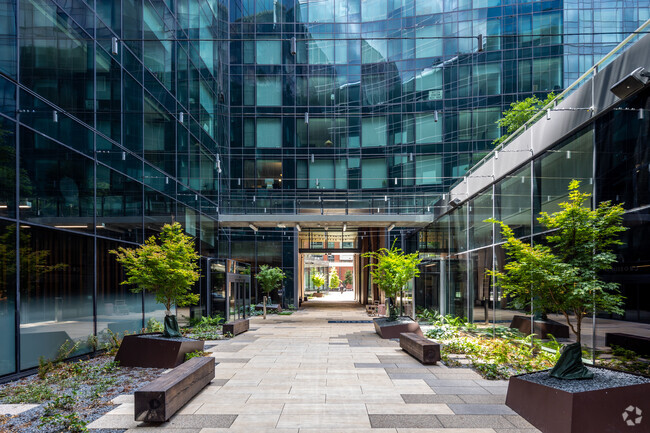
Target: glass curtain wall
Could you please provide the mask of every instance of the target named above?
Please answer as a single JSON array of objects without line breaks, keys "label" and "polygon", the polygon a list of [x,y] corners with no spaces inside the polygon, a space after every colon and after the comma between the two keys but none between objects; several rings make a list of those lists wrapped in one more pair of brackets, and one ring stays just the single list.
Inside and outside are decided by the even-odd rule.
[{"label": "glass curtain wall", "polygon": [[197,250],[206,257],[217,254],[216,213],[228,168],[219,155],[226,155],[229,123],[225,121],[228,85],[227,50],[227,5],[217,2],[110,1],[94,4],[21,0],[17,2],[0,1],[0,25],[5,36],[0,44],[0,209],[0,325],[4,330],[0,343],[0,376],[11,375],[38,366],[39,358],[52,359],[66,339],[78,344],[77,355],[94,351],[94,336],[102,343],[109,333],[139,332],[151,316],[161,321],[164,315],[151,294],[132,294],[128,287],[119,284],[125,276],[109,250],[124,246],[135,246],[173,220],[181,222],[187,233],[195,237]]}]

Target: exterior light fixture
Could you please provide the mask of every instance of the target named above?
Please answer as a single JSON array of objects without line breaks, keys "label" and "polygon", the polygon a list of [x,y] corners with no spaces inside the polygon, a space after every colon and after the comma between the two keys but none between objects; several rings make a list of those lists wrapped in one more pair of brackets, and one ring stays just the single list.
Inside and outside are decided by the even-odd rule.
[{"label": "exterior light fixture", "polygon": [[438,114],[438,110],[435,110],[434,113],[434,122],[438,122],[439,118]]},{"label": "exterior light fixture", "polygon": [[494,156],[494,157],[497,161],[499,157],[499,155],[498,151],[495,151]]},{"label": "exterior light fixture", "polygon": [[478,42],[478,52],[482,52],[484,50],[483,48],[484,42],[484,38],[482,34],[480,34],[477,36]]},{"label": "exterior light fixture", "polygon": [[296,224],[295,227],[299,233],[301,230],[302,230],[300,225],[298,224]]},{"label": "exterior light fixture", "polygon": [[644,110],[645,109],[641,108],[638,113],[638,118],[639,120],[643,120],[644,118]]},{"label": "exterior light fixture", "polygon": [[551,119],[551,115],[550,114],[551,110],[549,109],[547,109],[546,112],[546,119],[549,120]]},{"label": "exterior light fixture", "polygon": [[342,231],[345,232],[347,229],[347,224],[345,223],[344,222]]},{"label": "exterior light fixture", "polygon": [[179,121],[182,125],[184,122],[184,112],[180,112],[179,115]]},{"label": "exterior light fixture", "polygon": [[291,43],[290,54],[294,56],[297,54],[297,42],[296,37],[292,37],[291,39]]},{"label": "exterior light fixture", "polygon": [[260,229],[258,227],[251,223],[248,226],[255,232],[256,232]]},{"label": "exterior light fixture", "polygon": [[278,223],[277,226],[278,228],[285,229],[287,227],[286,224],[282,223]]},{"label": "exterior light fixture", "polygon": [[647,85],[650,78],[650,75],[643,67],[639,67],[626,76],[611,87],[610,91],[616,95],[619,99],[624,99]]},{"label": "exterior light fixture", "polygon": [[118,38],[116,37],[112,37],[111,42],[111,51],[113,55],[118,55]]},{"label": "exterior light fixture", "polygon": [[304,117],[304,123],[307,124],[309,123],[309,116],[308,112],[305,112]]},{"label": "exterior light fixture", "polygon": [[54,123],[58,123],[58,113],[55,109],[52,114],[52,120]]},{"label": "exterior light fixture", "polygon": [[393,229],[395,228],[395,224],[392,224],[387,227],[387,231],[389,232]]}]

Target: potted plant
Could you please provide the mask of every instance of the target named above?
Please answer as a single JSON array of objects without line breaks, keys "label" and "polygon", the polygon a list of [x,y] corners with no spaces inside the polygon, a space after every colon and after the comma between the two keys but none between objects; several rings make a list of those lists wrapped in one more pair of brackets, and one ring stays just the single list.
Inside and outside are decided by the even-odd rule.
[{"label": "potted plant", "polygon": [[402,317],[398,319],[395,303],[396,297],[410,280],[418,276],[420,272],[418,266],[421,261],[418,252],[406,254],[393,243],[391,249],[383,248],[375,252],[369,252],[362,255],[374,261],[366,266],[370,267],[373,280],[384,293],[389,302],[388,309],[389,317],[374,319],[376,332],[383,338],[397,338],[401,332],[414,332],[422,335],[419,325],[409,317]]},{"label": "potted plant", "polygon": [[349,289],[352,287],[353,281],[353,276],[352,271],[348,270],[347,270],[345,274],[344,281],[345,284],[347,289]]},{"label": "potted plant", "polygon": [[191,292],[192,285],[200,278],[198,262],[199,256],[194,247],[193,238],[183,233],[180,223],[164,224],[158,239],[153,235],[137,248],[128,248],[120,247],[116,250],[109,251],[117,256],[117,260],[124,268],[128,278],[120,284],[132,285],[131,292],[138,293],[144,291],[153,293],[157,302],[162,304],[166,307],[163,337],[180,337],[176,316],[171,313],[172,306],[186,306],[196,304],[199,300],[199,295]]},{"label": "potted plant", "polygon": [[[510,377],[506,400],[506,404],[543,432],[560,433],[578,431],[600,432],[619,431],[636,426],[645,432],[639,412],[649,408],[647,396],[650,391],[650,379],[631,374],[592,367],[588,369],[582,364],[581,333],[583,318],[596,310],[620,314],[623,297],[618,293],[617,284],[602,281],[599,276],[601,272],[610,269],[617,259],[611,248],[622,243],[617,236],[626,229],[622,225],[623,207],[603,201],[593,210],[586,206],[591,194],[579,192],[579,182],[574,180],[569,184],[569,200],[560,204],[561,210],[552,214],[542,212],[538,220],[550,233],[546,238],[547,246],[540,243],[532,246],[515,238],[513,231],[502,222],[492,219],[487,221],[499,224],[505,240],[504,249],[510,260],[504,267],[504,272],[493,272],[505,293],[516,307],[528,307],[538,311],[560,312],[563,316],[578,342],[566,347],[553,370]],[[571,379],[583,379],[578,389],[570,383]]]},{"label": "potted plant", "polygon": [[256,276],[262,290],[265,294],[263,302],[264,319],[266,319],[267,298],[269,302],[271,299],[270,295],[273,290],[278,287],[278,286],[286,276],[280,268],[276,267],[271,267],[267,265],[261,265],[259,271]]},{"label": "potted plant", "polygon": [[130,290],[136,293],[146,291],[154,294],[156,301],[164,305],[166,309],[162,337],[168,339],[169,343],[161,343],[160,336],[136,335],[125,337],[116,358],[123,366],[160,367],[167,368],[174,367],[183,362],[185,353],[203,349],[203,341],[181,338],[176,317],[171,310],[173,306],[184,306],[196,304],[200,296],[191,292],[192,285],[199,279],[198,255],[195,249],[192,237],[184,233],[180,223],[164,224],[158,238],[152,236],[137,248],[120,248],[110,251],[122,265],[128,278],[120,284],[132,285]]},{"label": "potted plant", "polygon": [[317,297],[322,297],[323,295],[321,292],[322,287],[325,283],[325,277],[322,273],[318,272],[315,272],[311,277],[311,281],[316,288],[316,293],[312,296]]}]

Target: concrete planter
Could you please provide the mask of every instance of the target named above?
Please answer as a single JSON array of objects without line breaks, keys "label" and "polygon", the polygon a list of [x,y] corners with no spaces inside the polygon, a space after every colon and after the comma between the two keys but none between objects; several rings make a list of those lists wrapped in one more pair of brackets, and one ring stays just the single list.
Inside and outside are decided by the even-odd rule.
[{"label": "concrete planter", "polygon": [[323,297],[323,293],[321,293],[315,292],[317,293],[313,293],[312,296],[315,297],[319,298]]},{"label": "concrete planter", "polygon": [[[624,432],[637,433],[650,432],[650,380],[646,383],[572,392],[525,379],[529,374],[510,377],[505,404],[519,414],[543,433],[619,433]],[[583,381],[563,381],[566,382],[582,382],[586,385],[589,380]],[[594,371],[606,370],[598,368]],[[638,378],[642,376],[628,375]]]}]

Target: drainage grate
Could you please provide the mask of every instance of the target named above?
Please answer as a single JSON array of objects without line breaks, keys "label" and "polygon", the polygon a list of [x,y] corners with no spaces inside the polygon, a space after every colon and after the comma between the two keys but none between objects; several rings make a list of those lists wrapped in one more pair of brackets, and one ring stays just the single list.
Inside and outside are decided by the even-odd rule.
[{"label": "drainage grate", "polygon": [[373,323],[373,321],[369,320],[329,320],[328,323]]}]

